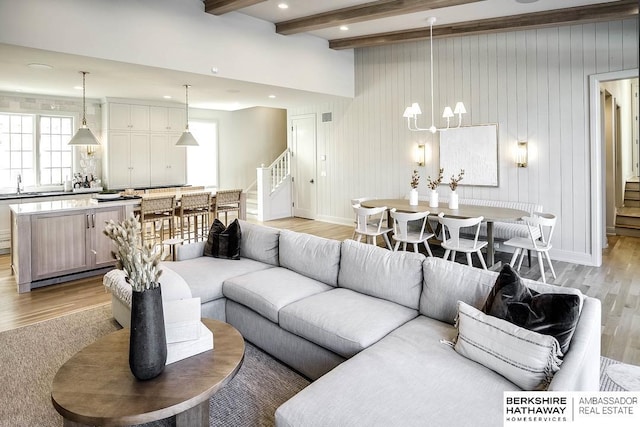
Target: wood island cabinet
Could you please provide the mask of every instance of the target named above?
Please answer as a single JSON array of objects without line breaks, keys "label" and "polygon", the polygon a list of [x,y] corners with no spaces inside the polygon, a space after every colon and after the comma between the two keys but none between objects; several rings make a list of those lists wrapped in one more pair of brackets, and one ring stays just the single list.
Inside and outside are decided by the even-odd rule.
[{"label": "wood island cabinet", "polygon": [[26,215],[16,214],[12,211],[12,266],[16,275],[19,292],[25,292],[37,287],[66,281],[81,277],[100,273],[100,269],[114,267],[115,261],[111,255],[113,245],[110,239],[102,233],[107,220],[121,221],[125,216],[126,210],[124,205],[111,206],[69,210],[65,211],[57,210]]}]

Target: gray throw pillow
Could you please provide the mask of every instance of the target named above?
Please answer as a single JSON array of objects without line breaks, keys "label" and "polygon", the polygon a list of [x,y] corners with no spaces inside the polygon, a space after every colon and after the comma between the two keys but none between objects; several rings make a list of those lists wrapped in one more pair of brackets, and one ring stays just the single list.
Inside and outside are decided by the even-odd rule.
[{"label": "gray throw pillow", "polygon": [[552,336],[557,339],[564,354],[569,348],[570,342],[578,322],[580,313],[580,297],[574,294],[556,293],[539,293],[527,287],[510,265],[506,264],[502,269],[488,297],[482,310],[486,314],[503,319],[521,327],[543,334]]}]

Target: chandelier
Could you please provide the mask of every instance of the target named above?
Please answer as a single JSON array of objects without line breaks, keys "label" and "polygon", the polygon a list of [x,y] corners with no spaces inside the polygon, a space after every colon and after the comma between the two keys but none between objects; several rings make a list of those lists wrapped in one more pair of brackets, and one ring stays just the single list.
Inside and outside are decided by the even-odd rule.
[{"label": "chandelier", "polygon": [[405,109],[403,117],[407,118],[408,127],[410,131],[428,131],[435,134],[438,131],[447,131],[450,127],[450,119],[458,115],[458,122],[457,127],[461,127],[462,115],[467,112],[462,101],[457,102],[453,110],[448,106],[445,107],[443,112],[442,117],[447,119],[447,127],[439,129],[435,127],[434,120],[434,108],[433,55],[433,25],[436,21],[436,17],[429,17],[428,21],[430,28],[430,77],[431,99],[431,126],[428,128],[420,128],[417,124],[418,115],[422,114],[422,110],[417,102],[413,103]]}]

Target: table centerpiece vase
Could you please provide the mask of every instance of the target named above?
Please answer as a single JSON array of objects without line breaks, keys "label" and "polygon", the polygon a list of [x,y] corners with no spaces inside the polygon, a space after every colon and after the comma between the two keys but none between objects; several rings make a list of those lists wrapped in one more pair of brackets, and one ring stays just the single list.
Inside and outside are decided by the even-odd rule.
[{"label": "table centerpiece vase", "polygon": [[419,200],[418,193],[417,189],[411,189],[409,195],[409,205],[413,206],[417,206]]},{"label": "table centerpiece vase", "polygon": [[458,193],[456,191],[452,191],[449,198],[448,207],[453,210],[458,209],[459,205],[458,203],[459,199]]},{"label": "table centerpiece vase", "polygon": [[167,348],[162,299],[161,286],[140,291],[132,291],[132,298],[129,355],[129,364],[132,374],[139,380],[146,380],[154,378],[161,374],[164,369],[167,358]]},{"label": "table centerpiece vase", "polygon": [[167,359],[167,345],[161,289],[159,279],[162,272],[158,267],[161,255],[161,250],[156,250],[151,242],[141,244],[141,225],[137,218],[132,214],[129,218],[117,224],[112,220],[107,222],[103,233],[114,242],[116,250],[112,252],[116,260],[116,268],[123,270],[126,282],[132,287],[129,357],[129,364],[132,374],[139,380],[148,380],[156,377],[162,373]]},{"label": "table centerpiece vase", "polygon": [[439,196],[437,190],[433,189],[435,190],[431,190],[429,201],[429,206],[432,207],[438,207],[439,203]]}]

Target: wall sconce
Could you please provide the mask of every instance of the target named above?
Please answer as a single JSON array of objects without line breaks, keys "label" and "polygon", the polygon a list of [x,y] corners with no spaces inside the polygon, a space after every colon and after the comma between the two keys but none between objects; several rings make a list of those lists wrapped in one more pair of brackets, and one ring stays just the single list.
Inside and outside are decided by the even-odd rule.
[{"label": "wall sconce", "polygon": [[425,145],[423,144],[418,144],[415,149],[414,155],[415,159],[415,163],[416,162],[418,166],[424,166],[425,164]]},{"label": "wall sconce", "polygon": [[523,168],[527,167],[528,163],[528,141],[518,141],[517,145],[516,154],[516,162],[518,167]]}]

